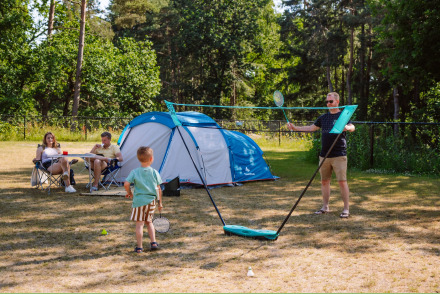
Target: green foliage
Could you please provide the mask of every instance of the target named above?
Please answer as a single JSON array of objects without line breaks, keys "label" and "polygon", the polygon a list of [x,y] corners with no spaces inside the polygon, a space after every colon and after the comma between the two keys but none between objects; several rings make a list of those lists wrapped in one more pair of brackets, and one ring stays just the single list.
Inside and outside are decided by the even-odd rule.
[{"label": "green foliage", "polygon": [[[41,141],[47,131],[49,131],[55,134],[58,141],[67,142],[87,141],[88,142],[100,142],[101,138],[101,134],[105,131],[109,131],[109,128],[97,128],[90,132],[90,131],[85,135],[84,131],[77,131],[73,132],[68,128],[60,126],[49,126],[46,124],[38,124],[34,125],[26,125],[26,141]],[[22,133],[16,133],[13,139],[5,139],[1,141],[18,140],[22,139]],[[112,136],[117,139],[121,133],[120,131],[112,131]],[[17,131],[22,132],[22,129]]]},{"label": "green foliage", "polygon": [[31,117],[9,116],[1,117],[5,121],[0,121],[0,141],[18,141],[23,140],[40,141],[46,132],[50,131],[54,133],[59,140],[66,141],[99,141],[101,132],[110,131],[116,139],[119,136],[124,128],[131,118],[107,118],[94,119],[85,117],[81,117],[75,121],[79,127],[73,130],[71,128],[73,121],[72,117]]},{"label": "green foliage", "polygon": [[26,84],[31,78],[28,73],[30,67],[29,62],[31,52],[30,41],[33,36],[31,35],[32,29],[32,19],[28,9],[29,1],[4,0],[0,2],[0,108],[2,113],[24,113],[32,109],[32,102],[23,93]]},{"label": "green foliage", "polygon": [[[286,75],[282,83],[285,89],[286,95],[292,102],[315,106],[321,101],[315,98],[324,95],[329,92],[329,86],[326,79],[325,72],[328,67],[337,67],[343,64],[345,55],[347,50],[347,32],[344,28],[343,15],[340,9],[341,2],[320,0],[307,3],[307,7],[303,6],[303,1],[288,1],[287,3],[290,9],[285,11],[284,16],[280,19],[281,29],[281,39],[283,43],[281,50],[281,56],[292,61],[285,66]],[[297,86],[292,89],[292,85]]]},{"label": "green foliage", "polygon": [[[380,171],[390,173],[425,174],[436,175],[440,175],[440,143],[439,136],[440,128],[435,125],[413,125],[401,126],[398,131],[398,135],[396,135],[392,125],[380,125],[356,124],[356,131],[352,133],[347,133],[347,147],[348,167],[363,170],[369,170],[373,172]],[[321,146],[320,134],[318,132],[312,135],[311,144],[311,148],[307,151],[306,158],[308,162],[318,164],[318,156]]]},{"label": "green foliage", "polygon": [[15,136],[17,128],[9,123],[1,121],[0,122],[0,141],[3,141],[16,140],[16,136]]},{"label": "green foliage", "polygon": [[[262,105],[267,103],[267,94],[272,91],[276,76],[270,72],[270,68],[279,63],[274,59],[275,50],[279,45],[276,20],[270,1],[266,0],[250,1],[241,0],[237,1],[203,1],[183,0],[169,1],[168,5],[154,1],[146,1],[155,8],[147,8],[145,22],[134,15],[131,21],[137,22],[133,27],[120,25],[125,19],[119,12],[130,8],[131,2],[117,0],[113,13],[113,22],[117,28],[117,37],[132,36],[139,40],[149,38],[154,44],[154,48],[158,53],[158,64],[161,69],[161,77],[164,86],[159,97],[163,99],[179,102],[211,104],[246,105]],[[217,118],[229,118],[232,113],[216,108],[208,114]]]},{"label": "green foliage", "polygon": [[[398,135],[396,135],[392,125],[376,125],[372,126],[364,125],[357,125],[356,131],[348,135],[348,149],[349,165],[358,169],[367,170],[373,168],[377,170],[384,170],[393,173],[427,174],[440,175],[440,158],[439,154],[440,146],[438,138],[440,129],[434,125],[421,126],[415,125],[401,126],[398,131]],[[373,139],[373,153],[371,153],[371,139]]]},{"label": "green foliage", "polygon": [[[89,0],[88,5],[79,115],[102,116],[134,115],[151,110],[165,110],[158,102],[163,99],[184,103],[227,105],[273,106],[272,97],[273,90],[281,90],[286,98],[285,106],[322,106],[322,99],[331,88],[341,94],[342,104],[346,104],[348,89],[352,92],[353,103],[358,105],[357,120],[390,121],[394,120],[436,122],[440,121],[439,87],[440,77],[439,60],[439,9],[429,1],[381,0],[316,0],[312,1],[294,0],[283,1],[286,9],[282,15],[273,10],[271,0],[112,0],[109,21],[97,17],[97,0]],[[78,48],[79,4],[75,2],[57,2],[52,37],[46,35],[50,1],[5,0],[0,2],[0,107],[2,113],[56,115],[68,115],[71,111]],[[239,112],[216,108],[206,112],[215,118],[274,120],[284,118],[281,111],[252,110]],[[394,102],[392,94],[393,87],[399,91],[398,99]],[[38,12],[40,19],[32,19],[30,11]],[[353,33],[353,57],[350,52],[350,38]]]},{"label": "green foliage", "polygon": [[115,89],[114,93],[119,103],[119,111],[124,114],[129,115],[138,115],[146,111],[160,110],[160,104],[153,102],[153,98],[158,95],[161,86],[159,78],[159,69],[156,63],[156,53],[151,49],[152,43],[148,41],[138,42],[131,38],[119,39],[118,49],[120,48],[119,62],[118,67],[122,72],[115,75]]},{"label": "green foliage", "polygon": [[[34,29],[25,3],[14,6],[14,0],[1,5],[2,16],[7,16],[0,20],[0,36],[6,38],[0,47],[0,105],[3,113],[40,113],[44,116],[51,115],[69,115],[72,107],[77,60],[79,35],[78,6],[56,5],[53,35],[46,39],[41,38],[37,44],[26,34]],[[153,100],[160,90],[159,69],[156,65],[156,56],[151,47],[151,42],[143,41],[136,42],[131,39],[121,39],[116,45],[109,41],[108,36],[99,37],[94,34],[106,25],[94,21],[88,21],[95,26],[86,28],[84,56],[82,66],[79,116],[109,116],[138,114],[150,109],[153,110],[159,108]],[[34,7],[46,17],[48,9],[47,2],[39,3],[35,1]],[[94,15],[94,3],[92,0],[89,14]]]},{"label": "green foliage", "polygon": [[319,154],[321,149],[321,145],[320,134],[316,133],[314,133],[310,136],[312,137],[311,142],[311,147],[308,151],[306,155],[306,160],[309,162],[317,164],[319,163]]},{"label": "green foliage", "polygon": [[103,116],[107,117],[116,116],[130,116],[137,115],[149,110],[151,111],[159,109],[158,104],[154,102],[153,98],[158,94],[160,89],[159,74],[159,69],[156,64],[156,57],[155,53],[151,48],[151,42],[145,41],[136,42],[131,38],[126,38],[120,39],[116,46],[109,42],[94,38],[85,49],[84,55],[82,97],[80,107],[80,114],[87,116]]}]

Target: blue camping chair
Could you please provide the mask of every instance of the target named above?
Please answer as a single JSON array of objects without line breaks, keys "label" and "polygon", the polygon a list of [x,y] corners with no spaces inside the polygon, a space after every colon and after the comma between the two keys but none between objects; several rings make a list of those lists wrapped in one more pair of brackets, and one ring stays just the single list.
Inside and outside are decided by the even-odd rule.
[{"label": "blue camping chair", "polygon": [[35,164],[32,172],[31,179],[31,184],[32,186],[42,190],[42,191],[46,191],[50,192],[50,190],[52,186],[56,187],[60,187],[63,186],[62,181],[62,174],[53,175],[44,167],[41,161],[35,161],[34,164]]},{"label": "blue camping chair", "polygon": [[[114,185],[118,187],[122,186],[117,180],[117,179],[121,166],[119,163],[118,159],[111,159],[109,164],[108,165],[101,173],[101,177],[102,177],[99,181],[99,186],[100,186],[106,190],[109,190],[112,185]],[[87,184],[87,188],[91,187],[91,186],[94,181],[95,177],[93,171],[91,174],[91,179],[88,185]],[[90,164],[86,161],[85,160],[85,165],[87,169],[89,168],[88,164]]]},{"label": "blue camping chair", "polygon": [[[41,190],[50,192],[50,189],[52,186],[59,187],[63,186],[62,179],[62,174],[54,175],[49,172],[43,165],[41,160],[37,161],[33,161],[34,167],[31,176],[31,186]],[[37,149],[43,145],[38,144]],[[58,143],[57,147],[59,148],[60,144]]]}]

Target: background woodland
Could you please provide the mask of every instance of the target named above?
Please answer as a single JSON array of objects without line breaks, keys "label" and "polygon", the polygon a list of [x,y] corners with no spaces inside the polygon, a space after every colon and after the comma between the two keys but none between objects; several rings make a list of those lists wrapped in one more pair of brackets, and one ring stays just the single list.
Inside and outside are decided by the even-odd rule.
[{"label": "background woodland", "polygon": [[[0,6],[0,113],[23,115],[135,116],[146,111],[165,110],[161,101],[165,99],[180,103],[261,106],[273,106],[272,97],[273,90],[280,90],[286,97],[285,106],[324,106],[325,93],[336,90],[341,96],[342,104],[359,104],[355,119],[367,121],[438,122],[440,117],[440,10],[440,1],[374,0],[300,0],[285,0],[281,9],[275,9],[272,0],[112,0],[107,11],[100,11],[96,0],[78,2],[63,0],[2,0]],[[84,37],[81,75],[76,80],[81,24],[81,6],[85,6],[84,13]],[[255,119],[282,119],[282,113],[261,112],[251,114]],[[234,114],[218,108],[207,113],[215,118],[231,118]],[[80,82],[80,91],[75,91],[76,82]]]}]

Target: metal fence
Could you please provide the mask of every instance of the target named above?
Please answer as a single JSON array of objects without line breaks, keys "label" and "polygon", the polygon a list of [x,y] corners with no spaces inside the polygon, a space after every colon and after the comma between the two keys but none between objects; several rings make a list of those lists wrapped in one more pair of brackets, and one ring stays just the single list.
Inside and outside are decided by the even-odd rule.
[{"label": "metal fence", "polygon": [[[354,121],[356,132],[347,134],[350,160],[352,165],[361,169],[382,168],[386,170],[403,171],[414,171],[424,173],[440,174],[440,123],[432,123],[372,122]],[[8,136],[16,140],[41,140],[42,134],[46,131],[58,128],[56,132],[58,140],[69,141],[78,141],[97,138],[90,138],[90,134],[99,135],[101,131],[110,131],[116,138],[133,118],[129,117],[80,117],[74,118],[70,116],[24,116],[0,115],[0,140],[9,140]],[[306,136],[302,133],[291,132],[287,129],[285,121],[281,120],[264,121],[258,120],[216,120],[223,129],[234,130],[247,134],[254,133],[267,137],[281,145],[283,139],[293,139]],[[319,150],[319,132],[312,135],[314,149]],[[302,121],[293,123],[304,125],[312,124],[314,121]],[[58,135],[64,131],[64,139]]]},{"label": "metal fence", "polygon": [[[21,140],[33,140],[37,137],[41,138],[41,133],[53,129],[64,129],[77,140],[87,140],[90,133],[103,130],[112,132],[116,134],[121,133],[124,128],[132,118],[130,117],[87,117],[81,116],[77,117],[67,116],[26,116],[0,115],[0,134],[8,132],[16,139]],[[4,140],[8,138],[1,138]]]}]

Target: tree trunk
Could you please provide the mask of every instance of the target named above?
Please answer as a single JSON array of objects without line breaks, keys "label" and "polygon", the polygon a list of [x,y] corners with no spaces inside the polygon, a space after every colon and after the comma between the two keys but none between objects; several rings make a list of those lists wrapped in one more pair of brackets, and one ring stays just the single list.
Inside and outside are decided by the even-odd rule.
[{"label": "tree trunk", "polygon": [[[352,97],[351,80],[353,68],[354,56],[354,31],[355,29],[353,25],[351,25],[350,32],[350,48],[349,67],[347,73],[347,99],[347,103],[345,104],[351,105],[352,103]],[[351,13],[354,17],[355,13],[355,8],[352,8]],[[353,1],[350,1],[350,4],[353,4]]]},{"label": "tree trunk", "polygon": [[48,24],[48,39],[50,39],[52,34],[53,29],[53,25],[55,9],[55,4],[54,0],[51,0],[50,3],[49,19]]},{"label": "tree trunk", "polygon": [[327,80],[328,84],[329,92],[334,92],[332,83],[331,78],[330,65],[328,63],[328,56],[327,58],[327,66],[326,70]]},{"label": "tree trunk", "polygon": [[344,104],[345,98],[345,76],[344,72],[345,64],[342,66],[341,73],[341,93],[339,93],[340,95],[340,100],[341,104]]},{"label": "tree trunk", "polygon": [[[55,8],[55,4],[54,0],[51,0],[50,3],[49,17],[48,24],[48,34],[47,38],[49,48],[51,45],[51,38],[53,29],[53,25]],[[46,89],[44,92],[44,96],[42,98],[44,102],[42,106],[42,112],[43,116],[47,116],[48,114],[49,109],[50,101],[52,95],[50,88],[51,85],[47,82]],[[51,72],[52,68],[51,62],[50,64],[49,62],[48,68],[48,72]]]},{"label": "tree trunk", "polygon": [[367,110],[368,102],[368,97],[365,96],[365,51],[366,53],[365,46],[366,46],[365,41],[365,24],[362,24],[361,28],[360,45],[360,68],[359,79],[360,83],[359,86],[359,102],[358,102],[360,110],[359,113],[359,117],[363,120],[365,120]]},{"label": "tree trunk", "polygon": [[351,80],[353,66],[354,44],[354,28],[351,28],[350,37],[350,52],[349,63],[349,67],[347,71],[347,78],[346,82],[347,92],[347,104],[350,105],[352,104],[352,99]]},{"label": "tree trunk", "polygon": [[79,42],[76,74],[74,92],[74,98],[72,110],[72,117],[76,117],[78,113],[80,95],[81,79],[81,73],[83,57],[84,45],[85,26],[86,6],[86,0],[81,0],[81,18],[80,25]]},{"label": "tree trunk", "polygon": [[308,4],[307,0],[304,0],[303,3],[305,9],[308,9],[309,8],[309,4]]},{"label": "tree trunk", "polygon": [[[365,84],[365,93],[366,101],[369,101],[370,85],[370,76],[372,63],[372,59],[373,49],[371,39],[370,39],[372,35],[372,26],[371,24],[369,25],[368,36],[369,36],[368,49],[367,66]],[[368,115],[368,106],[365,115],[365,119],[367,119]]]}]

